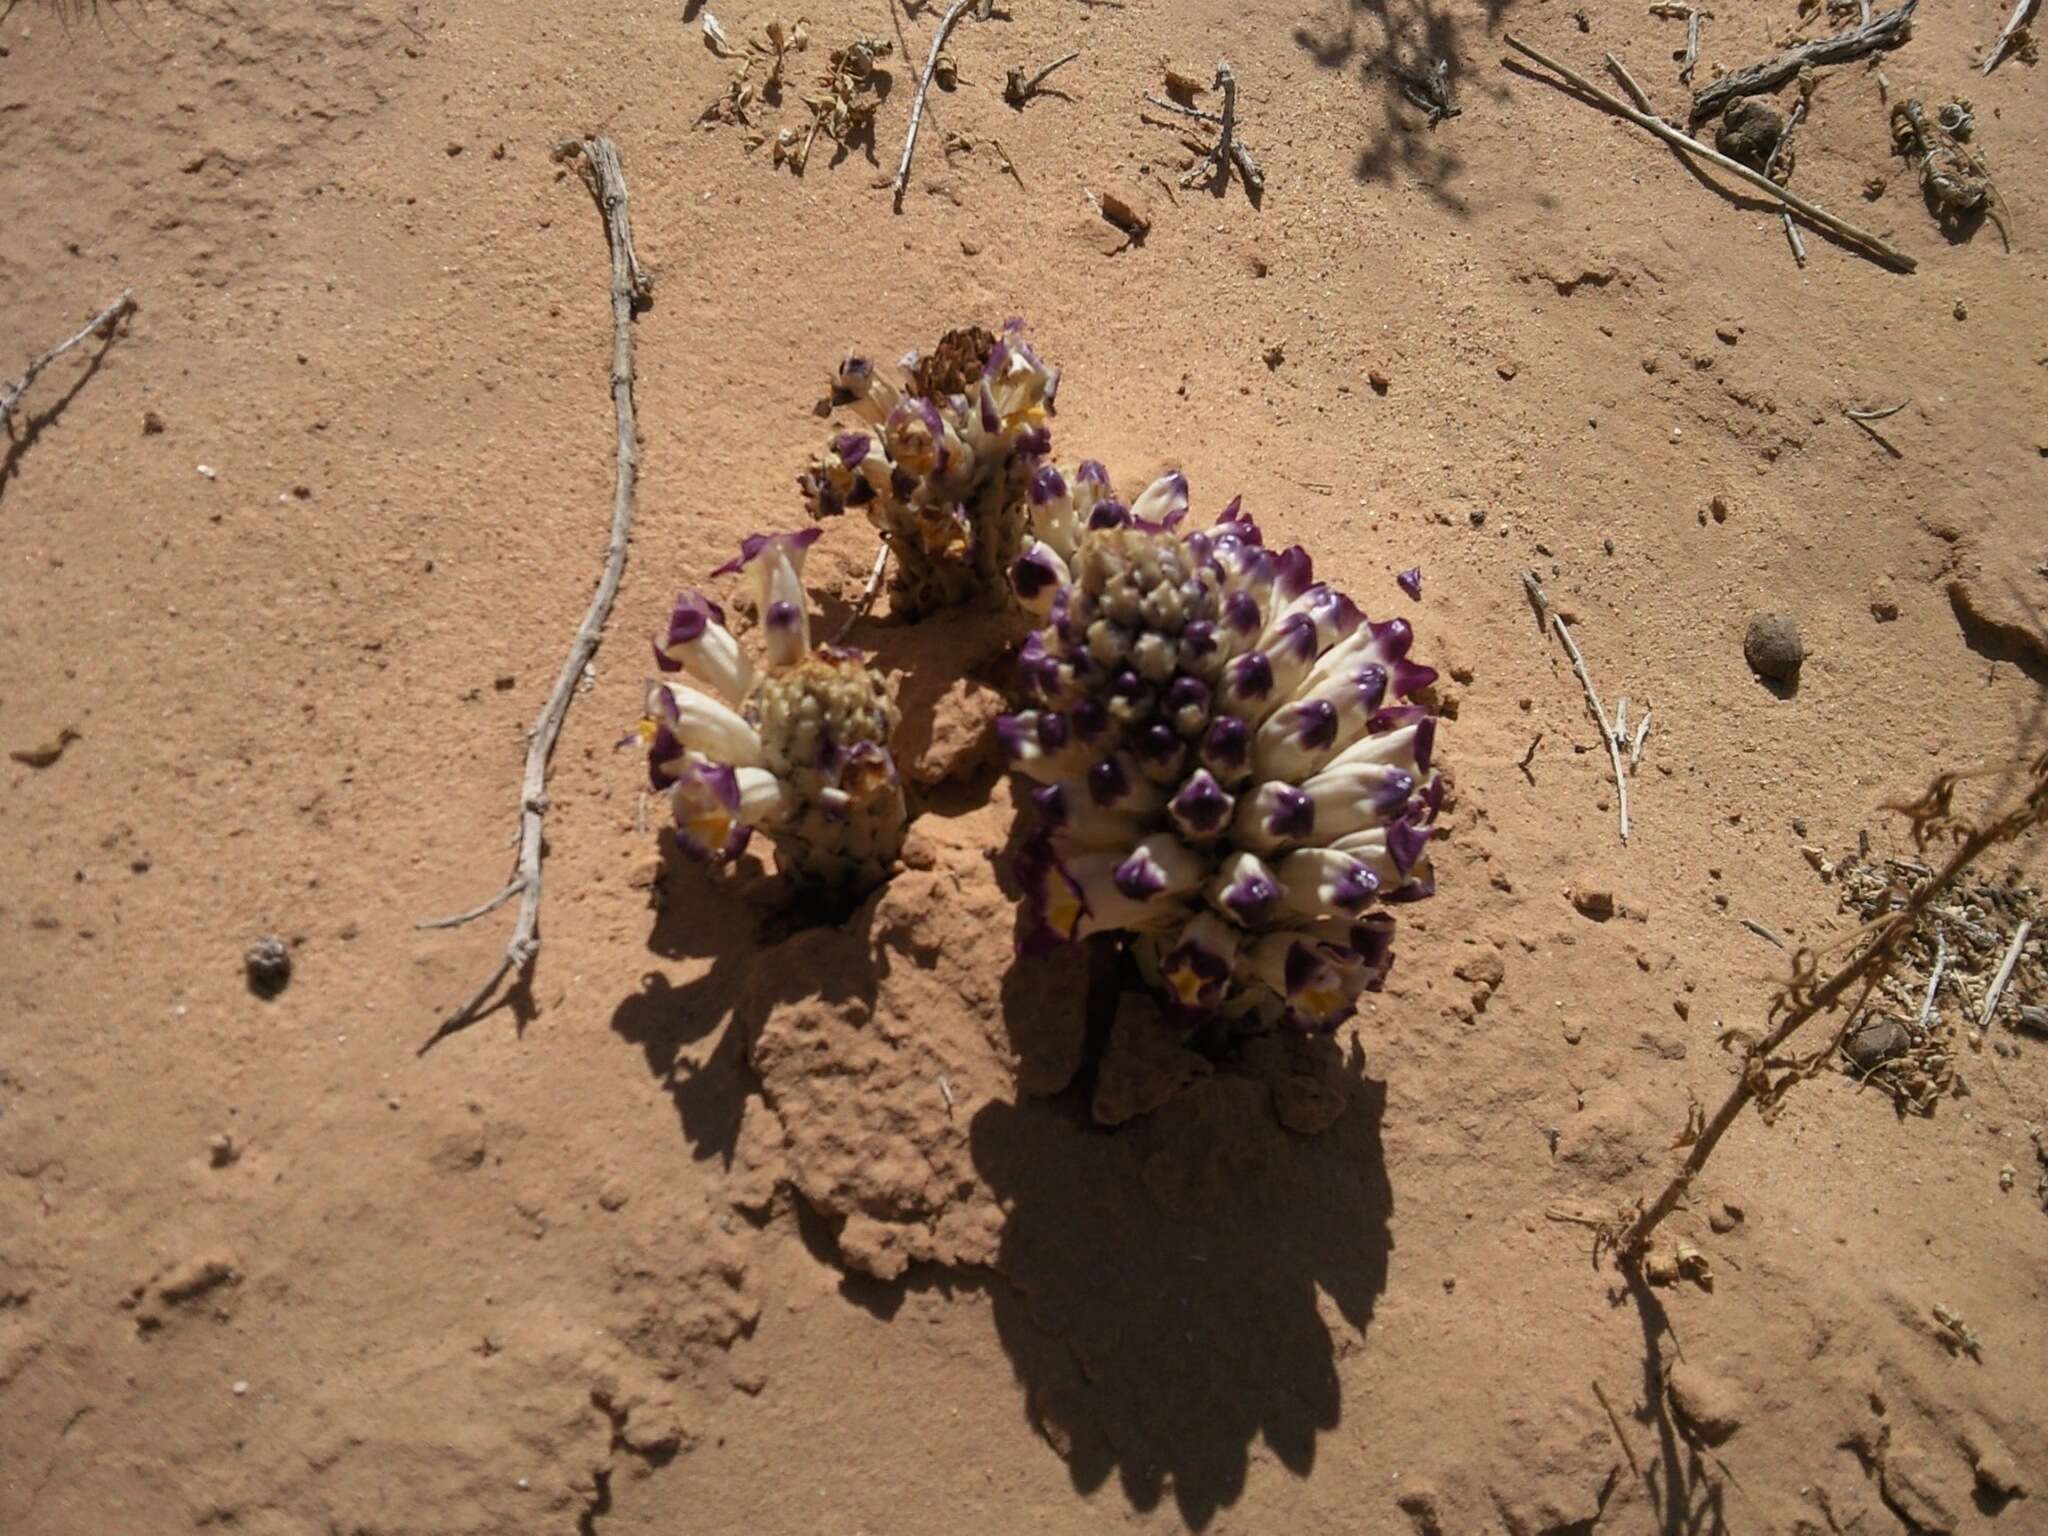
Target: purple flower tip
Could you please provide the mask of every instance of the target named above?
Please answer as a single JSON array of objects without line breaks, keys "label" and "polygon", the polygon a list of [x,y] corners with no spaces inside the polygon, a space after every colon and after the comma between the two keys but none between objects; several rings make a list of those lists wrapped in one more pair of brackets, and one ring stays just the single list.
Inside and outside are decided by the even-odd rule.
[{"label": "purple flower tip", "polygon": [[1013,565],[1011,573],[1012,586],[1020,598],[1030,603],[1047,590],[1059,583],[1059,574],[1049,559],[1035,551],[1021,556]]},{"label": "purple flower tip", "polygon": [[1041,465],[1034,473],[1029,488],[1030,499],[1033,505],[1044,505],[1068,493],[1068,488],[1065,478],[1053,464]]},{"label": "purple flower tip", "polygon": [[1270,796],[1271,808],[1267,815],[1267,831],[1276,838],[1295,840],[1306,838],[1312,832],[1315,816],[1314,801],[1308,794],[1293,785],[1278,785]]},{"label": "purple flower tip", "polygon": [[847,432],[839,435],[834,439],[833,448],[843,467],[851,470],[863,463],[871,449],[872,440],[868,433]]},{"label": "purple flower tip", "polygon": [[1113,881],[1119,892],[1133,901],[1147,901],[1164,889],[1166,882],[1165,872],[1147,851],[1140,849],[1117,866],[1113,873]]},{"label": "purple flower tip", "polygon": [[1128,796],[1131,788],[1129,776],[1118,760],[1109,757],[1091,766],[1088,772],[1088,784],[1091,796],[1097,804],[1105,807],[1114,805]]},{"label": "purple flower tip", "polygon": [[1207,770],[1196,770],[1171,803],[1169,812],[1180,825],[1194,833],[1212,833],[1220,826],[1230,807],[1230,799]]},{"label": "purple flower tip", "polygon": [[1404,875],[1408,874],[1420,857],[1433,829],[1405,819],[1388,829],[1387,840],[1388,851],[1399,871]]},{"label": "purple flower tip", "polygon": [[1122,527],[1130,521],[1128,509],[1124,504],[1113,499],[1105,499],[1096,503],[1090,513],[1088,527],[1090,531]]}]

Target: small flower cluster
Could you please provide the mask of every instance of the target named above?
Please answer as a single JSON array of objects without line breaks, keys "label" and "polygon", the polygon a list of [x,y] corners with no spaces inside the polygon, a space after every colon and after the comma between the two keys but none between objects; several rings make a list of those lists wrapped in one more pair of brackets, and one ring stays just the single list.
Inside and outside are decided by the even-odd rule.
[{"label": "small flower cluster", "polygon": [[905,358],[902,384],[888,382],[868,359],[850,356],[839,368],[835,389],[873,430],[839,432],[798,481],[813,518],[833,517],[851,507],[864,510],[896,557],[896,607],[912,619],[949,605],[974,601],[1007,605],[1006,574],[1027,534],[1026,493],[1052,444],[1047,418],[1053,410],[1059,377],[1022,338],[1022,322],[1012,320],[999,337],[979,328],[948,332],[930,356]]},{"label": "small flower cluster", "polygon": [[1437,674],[1408,658],[1412,630],[1404,619],[1369,622],[1349,597],[1314,579],[1309,555],[1298,546],[1272,553],[1234,500],[1209,531],[1182,531],[1190,503],[1185,477],[1167,474],[1126,507],[1100,465],[1087,461],[1070,475],[1047,463],[1035,468],[1028,497],[1033,536],[1011,571],[1017,597],[1046,623],[1027,638],[1019,658],[1031,706],[998,722],[1007,761],[1033,788],[1038,826],[1016,864],[1028,905],[1028,947],[1050,947],[1098,932],[1127,934],[1140,969],[1188,1024],[1220,1019],[1249,1028],[1287,1020],[1307,1029],[1334,1028],[1388,973],[1394,920],[1383,904],[1421,899],[1435,888],[1426,849],[1444,793],[1431,761],[1437,720],[1416,697]]},{"label": "small flower cluster", "polygon": [[906,820],[905,792],[888,746],[900,718],[891,690],[856,651],[812,645],[801,573],[805,555],[821,532],[814,527],[797,534],[749,536],[739,557],[713,574],[749,573],[767,651],[766,666],[758,669],[746,658],[717,604],[695,590],[679,596],[666,631],[654,639],[655,664],[690,681],[659,681],[650,692],[650,717],[644,724],[652,785],[671,795],[677,843],[690,856],[721,863],[738,857],[757,827],[774,840],[782,869],[799,888],[835,897],[855,898],[885,879],[901,847]]}]

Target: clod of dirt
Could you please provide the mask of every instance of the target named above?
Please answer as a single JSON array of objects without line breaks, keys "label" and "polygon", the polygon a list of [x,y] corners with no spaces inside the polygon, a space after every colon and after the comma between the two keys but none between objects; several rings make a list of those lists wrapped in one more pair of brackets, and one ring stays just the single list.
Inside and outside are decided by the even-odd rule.
[{"label": "clod of dirt", "polygon": [[1672,1406],[1691,1431],[1707,1444],[1718,1445],[1731,1437],[1741,1426],[1742,1396],[1734,1386],[1722,1378],[1690,1362],[1680,1362],[1671,1372],[1668,1385]]},{"label": "clod of dirt", "polygon": [[1597,921],[1604,921],[1612,917],[1617,909],[1613,890],[1603,887],[1574,887],[1570,893],[1572,904],[1581,914]]},{"label": "clod of dirt", "polygon": [[1709,1208],[1709,1223],[1711,1230],[1718,1234],[1725,1234],[1732,1231],[1744,1221],[1744,1213],[1741,1207],[1728,1202],[1717,1202]]},{"label": "clod of dirt", "polygon": [[241,1155],[241,1148],[231,1133],[221,1132],[208,1139],[209,1166],[217,1169],[227,1167],[238,1161]]},{"label": "clod of dirt", "polygon": [[1899,616],[1900,611],[1897,602],[1886,597],[1872,600],[1870,610],[1874,619],[1880,623],[1894,622]]},{"label": "clod of dirt", "polygon": [[1796,623],[1789,615],[1761,613],[1750,620],[1744,639],[1744,655],[1752,670],[1764,679],[1789,685],[1797,680],[1805,655]]},{"label": "clod of dirt", "polygon": [[1784,131],[1784,118],[1776,110],[1753,98],[1738,98],[1726,108],[1715,137],[1715,146],[1721,153],[1761,171],[1768,162]]},{"label": "clod of dirt", "polygon": [[1902,1021],[1888,1014],[1867,1019],[1848,1034],[1843,1043],[1843,1052],[1859,1070],[1867,1074],[1888,1062],[1904,1055],[1911,1046],[1911,1038]]},{"label": "clod of dirt", "polygon": [[245,955],[245,972],[250,989],[261,997],[273,997],[282,991],[290,980],[292,965],[290,950],[283,939],[267,935],[251,946]]},{"label": "clod of dirt", "polygon": [[1154,1000],[1129,993],[1120,1000],[1105,1054],[1099,1068],[1091,1109],[1097,1122],[1111,1127],[1160,1108],[1213,1071],[1208,1059],[1181,1046],[1179,1030],[1170,1024]]},{"label": "clod of dirt", "polygon": [[1981,1433],[1975,1432],[1964,1437],[1964,1445],[1971,1458],[1976,1485],[1983,1494],[1992,1500],[2003,1500],[2026,1496],[2029,1490],[2014,1458],[2004,1448]]},{"label": "clod of dirt", "polygon": [[928,717],[906,719],[899,739],[898,758],[908,763],[911,782],[923,787],[971,778],[978,769],[994,761],[998,751],[992,725],[1006,706],[1001,692],[964,676],[953,683],[936,701]]},{"label": "clod of dirt", "polygon": [[154,410],[148,410],[143,413],[142,428],[144,435],[157,435],[162,433],[165,429],[164,419]]},{"label": "clod of dirt", "polygon": [[1246,1042],[1240,1065],[1252,1076],[1263,1078],[1271,1089],[1274,1114],[1284,1128],[1303,1136],[1319,1135],[1334,1125],[1348,1107],[1364,1060],[1356,1050],[1348,1063],[1335,1041],[1327,1037],[1274,1033]]}]

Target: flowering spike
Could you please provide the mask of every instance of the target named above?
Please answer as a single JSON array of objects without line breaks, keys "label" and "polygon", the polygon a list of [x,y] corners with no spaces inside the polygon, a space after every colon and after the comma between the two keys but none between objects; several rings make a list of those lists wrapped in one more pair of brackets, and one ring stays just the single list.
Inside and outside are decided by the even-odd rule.
[{"label": "flowering spike", "polygon": [[1044,618],[1019,655],[1030,707],[1004,719],[998,733],[1015,767],[1030,779],[1038,830],[1016,864],[1032,916],[1026,946],[1043,947],[1093,933],[1121,932],[1179,1019],[1327,1029],[1345,1017],[1392,963],[1390,905],[1433,891],[1429,847],[1444,788],[1432,764],[1436,723],[1428,704],[1434,671],[1408,659],[1413,633],[1405,620],[1369,621],[1347,595],[1315,579],[1310,555],[1298,546],[1270,552],[1237,502],[1208,530],[1182,531],[1188,487],[1177,473],[1154,482],[1128,508],[1112,494],[1108,473],[1091,460],[1069,474],[1040,465],[1024,490],[1034,528],[1032,602]]}]

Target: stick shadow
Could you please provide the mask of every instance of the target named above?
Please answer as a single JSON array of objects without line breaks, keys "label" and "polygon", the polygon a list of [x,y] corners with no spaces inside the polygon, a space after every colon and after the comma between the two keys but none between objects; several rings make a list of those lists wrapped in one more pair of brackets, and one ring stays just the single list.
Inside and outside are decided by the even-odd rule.
[{"label": "stick shadow", "polygon": [[[24,403],[5,424],[5,453],[0,458],[0,498],[4,498],[7,487],[19,472],[20,461],[48,428],[53,425],[102,367],[110,350],[125,331],[125,315],[102,336],[94,338],[97,344],[89,354],[86,363],[65,391],[48,405],[38,410],[29,410]],[[21,424],[17,435],[16,420]]]},{"label": "stick shadow", "polygon": [[[1471,82],[1462,46],[1463,29],[1447,8],[1433,0],[1335,0],[1336,11],[1295,27],[1293,39],[1316,66],[1337,72],[1356,64],[1360,83],[1375,92],[1381,118],[1361,147],[1352,171],[1357,180],[1389,182],[1403,172],[1427,189],[1435,202],[1461,217],[1470,216],[1467,201],[1449,188],[1465,167],[1451,134],[1438,135],[1441,127],[1404,89],[1404,76],[1425,76],[1437,59],[1445,60],[1452,93],[1462,101]],[[1482,0],[1485,30],[1491,35],[1514,0]],[[1376,40],[1362,39],[1361,28],[1378,34]]]}]

